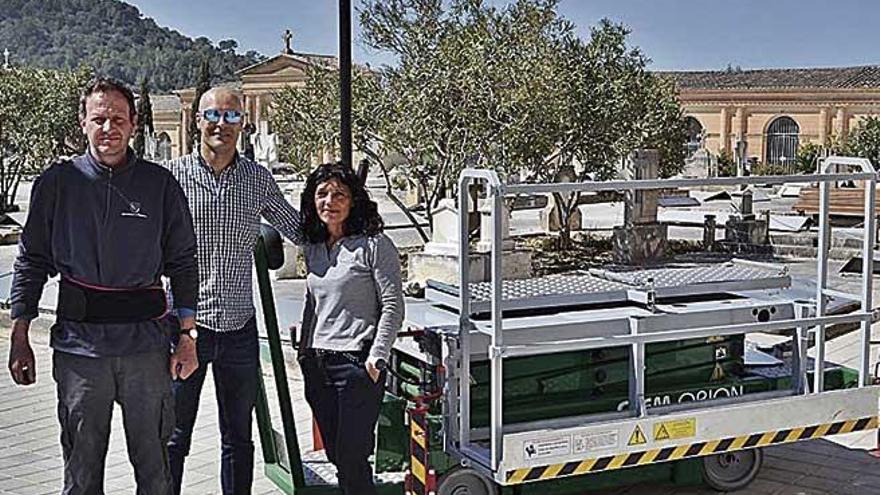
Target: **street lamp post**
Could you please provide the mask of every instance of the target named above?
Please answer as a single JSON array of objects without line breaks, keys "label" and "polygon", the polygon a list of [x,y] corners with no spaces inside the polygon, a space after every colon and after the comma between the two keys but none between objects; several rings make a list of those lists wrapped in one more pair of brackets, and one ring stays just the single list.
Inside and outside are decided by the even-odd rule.
[{"label": "street lamp post", "polygon": [[351,53],[351,5],[350,0],[339,0],[339,80],[340,116],[340,143],[341,161],[347,165],[352,166],[351,91],[352,68]]}]

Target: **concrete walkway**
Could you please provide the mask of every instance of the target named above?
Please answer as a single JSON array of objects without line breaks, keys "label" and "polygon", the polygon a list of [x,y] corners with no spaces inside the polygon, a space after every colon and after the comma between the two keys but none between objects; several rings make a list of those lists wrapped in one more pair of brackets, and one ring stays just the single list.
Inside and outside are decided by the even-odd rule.
[{"label": "concrete walkway", "polygon": [[[34,322],[32,340],[37,357],[38,381],[33,387],[14,386],[4,369],[0,377],[0,494],[28,495],[60,493],[62,478],[62,464],[55,408],[55,389],[51,374],[51,352],[47,344],[49,318],[43,317]],[[758,480],[740,494],[814,495],[826,494],[853,495],[880,495],[880,460],[869,455],[864,449],[876,446],[876,431],[831,437],[842,445],[825,439],[765,449],[765,465]],[[209,374],[194,435],[193,445],[184,480],[184,493],[195,495],[219,494],[219,441],[216,404],[213,398],[213,383]],[[105,489],[107,494],[131,494],[135,492],[133,473],[127,458],[119,408],[115,412],[107,461]],[[310,414],[302,398],[302,382],[296,366],[288,366],[300,444],[305,449],[311,445]],[[637,486],[592,493],[585,485],[585,493],[608,495],[674,495],[709,494],[714,492],[703,487]],[[281,494],[263,474],[259,442],[257,437],[257,449],[254,494]],[[0,351],[5,357],[8,347],[8,318],[0,316]],[[849,444],[861,444],[862,448],[850,447]]]},{"label": "concrete walkway", "polygon": [[[51,375],[51,351],[48,347],[48,328],[53,318],[45,315],[34,322],[32,340],[37,357],[38,382],[30,387],[14,386],[5,369],[0,370],[0,494],[26,495],[60,493],[62,465],[55,401],[55,387]],[[863,432],[765,449],[765,464],[758,480],[740,494],[768,495],[880,495],[880,460],[867,454],[865,450],[877,447],[876,432]],[[219,434],[211,373],[207,378],[184,481],[184,493],[195,495],[219,494]],[[134,478],[127,458],[119,408],[114,415],[110,447],[107,458],[105,490],[107,494],[131,494],[135,492]],[[274,283],[279,322],[284,330],[299,318],[302,289],[300,280]],[[287,368],[293,400],[300,444],[304,449],[311,445],[311,417],[302,397],[302,381],[297,367],[289,360]],[[703,487],[635,486],[600,492],[590,492],[585,482],[585,493],[608,495],[683,495],[716,493]],[[828,346],[828,360],[852,366],[857,354],[858,334],[852,333],[831,341]],[[282,493],[263,475],[260,445],[255,426],[256,458],[254,494]],[[815,279],[815,261],[790,263],[793,276],[806,280]],[[0,317],[0,362],[7,362],[9,320],[5,314]],[[833,288],[855,292],[858,286],[856,279],[836,275],[836,266],[832,266]],[[16,250],[15,246],[0,246],[0,267],[11,267]],[[525,218],[528,213],[513,220],[514,230],[528,231],[537,223],[535,218]],[[44,299],[44,307],[54,307],[53,289],[50,284]],[[0,273],[0,292],[5,298],[10,280]],[[409,232],[407,241],[417,245],[416,236]],[[875,327],[874,340],[880,340],[880,331]],[[872,362],[880,360],[876,347]],[[269,367],[263,367],[269,384]],[[875,291],[875,301],[880,301],[880,291]]]}]

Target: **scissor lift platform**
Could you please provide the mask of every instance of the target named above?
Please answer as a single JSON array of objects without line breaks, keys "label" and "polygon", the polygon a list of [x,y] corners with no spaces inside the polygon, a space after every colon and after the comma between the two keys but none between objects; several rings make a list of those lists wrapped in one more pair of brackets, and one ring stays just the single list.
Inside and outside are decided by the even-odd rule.
[{"label": "scissor lift platform", "polygon": [[[475,180],[482,181],[491,212],[491,282],[468,284],[468,244],[461,244],[459,285],[429,283],[424,302],[407,302],[408,333],[393,346],[402,358],[424,365],[419,371],[433,371],[438,379],[410,383],[410,390],[431,386],[430,394],[414,396],[416,407],[409,407],[410,461],[405,485],[400,484],[402,472],[379,475],[380,493],[456,493],[460,488],[491,495],[503,486],[534,494],[528,487],[544,490],[537,483],[679,460],[708,459],[751,454],[754,468],[735,480],[708,482],[719,489],[732,489],[752,479],[760,466],[760,447],[877,428],[880,387],[873,386],[870,371],[870,327],[873,320],[872,279],[875,217],[866,214],[861,291],[853,295],[828,288],[827,259],[829,236],[827,189],[835,180],[858,180],[866,182],[865,211],[873,212],[877,176],[868,160],[828,157],[818,175],[536,185],[502,185],[494,171],[464,170],[457,190],[468,191]],[[741,184],[779,184],[798,181],[821,183],[818,271],[815,298],[809,301],[786,292],[792,281],[783,267],[739,260],[713,265],[678,265],[634,270],[596,269],[571,275],[504,281],[501,276],[501,214],[504,195]],[[702,402],[648,404],[648,350],[692,340],[714,343],[757,332],[783,335],[792,342],[785,366],[791,381],[777,388]],[[505,422],[505,365],[516,359],[554,361],[554,355],[607,350],[625,351],[611,372],[622,377],[621,406],[611,410]],[[284,432],[273,430],[265,402],[258,405],[267,474],[288,493],[328,493],[337,477],[321,454],[301,454],[297,443],[270,289],[262,294]],[[826,366],[824,355],[826,326],[858,323],[862,337],[857,372],[848,371],[852,388],[830,390],[825,384]],[[431,408],[439,405],[440,452],[459,466],[433,474],[427,454]],[[829,314],[830,298],[858,303],[858,308],[845,314]],[[481,390],[481,423],[472,424],[473,390]],[[269,286],[266,265],[257,256],[261,290]],[[459,215],[460,239],[468,238],[467,215]],[[831,173],[835,166],[856,166],[861,173]],[[470,194],[461,194],[459,211],[469,211]],[[815,361],[806,353],[810,344],[815,345]],[[478,365],[482,383],[474,381]],[[779,378],[768,371],[767,380]]]},{"label": "scissor lift platform", "polygon": [[[442,361],[446,381],[443,396],[445,451],[499,485],[504,486],[688,458],[730,453],[764,446],[877,427],[879,388],[871,385],[869,366],[869,340],[873,311],[871,266],[864,267],[861,292],[853,295],[828,288],[828,189],[835,180],[862,180],[866,185],[865,212],[873,212],[877,175],[868,160],[831,156],[822,162],[822,173],[803,180],[818,181],[822,192],[816,299],[795,300],[782,291],[792,282],[784,269],[748,262],[736,262],[712,266],[665,267],[633,270],[596,269],[572,276],[554,276],[518,281],[502,279],[501,216],[504,195],[611,190],[642,190],[663,187],[736,183],[783,183],[792,177],[751,177],[747,178],[536,185],[504,185],[492,171],[464,170],[458,190],[469,191],[474,182],[481,181],[491,213],[491,282],[469,284],[468,249],[463,243],[459,252],[460,268],[459,286],[430,284],[425,295],[432,306],[414,314],[425,317],[425,330],[445,338]],[[646,348],[654,344],[748,334],[755,332],[786,334],[793,344],[791,388],[705,402],[651,407],[646,403]],[[623,347],[629,352],[628,409],[617,412],[555,418],[524,423],[504,422],[506,360],[524,357],[553,359],[553,354]],[[859,323],[862,334],[857,389],[825,390],[825,327],[840,323]],[[481,428],[472,427],[472,363],[488,363],[489,425]],[[860,302],[860,308],[847,314],[829,315],[828,304],[831,297]],[[864,229],[864,259],[872,259],[875,235],[873,214],[867,213]],[[816,349],[815,370],[808,370],[807,347],[814,341]],[[465,216],[459,215],[459,235],[463,240],[469,231]],[[453,321],[430,328],[427,321],[440,322],[444,310]],[[462,193],[459,208],[468,212],[470,197]],[[853,174],[835,174],[841,166],[861,169]],[[401,351],[416,355],[415,348],[401,344]]]},{"label": "scissor lift platform", "polygon": [[[733,259],[732,262],[635,270],[594,269],[585,274],[557,275],[515,280],[504,280],[501,289],[502,309],[507,310],[518,310],[548,308],[562,308],[570,306],[637,302],[644,303],[650,291],[657,299],[771,289],[780,289],[790,286],[791,280],[785,268]],[[428,281],[425,299],[456,309],[460,309],[460,292],[457,286],[433,281]],[[490,310],[493,287],[490,282],[470,284],[470,308],[473,313],[484,313]]]}]

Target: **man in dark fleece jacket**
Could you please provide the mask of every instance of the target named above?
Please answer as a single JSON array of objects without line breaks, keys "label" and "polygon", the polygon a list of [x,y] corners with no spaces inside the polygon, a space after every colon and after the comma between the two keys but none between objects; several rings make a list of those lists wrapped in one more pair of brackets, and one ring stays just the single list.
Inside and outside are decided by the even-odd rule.
[{"label": "man in dark fleece jacket", "polygon": [[[171,491],[171,478],[165,448],[174,424],[170,379],[187,377],[198,367],[193,339],[198,286],[195,237],[190,212],[180,186],[166,169],[136,157],[127,146],[136,120],[133,93],[120,82],[100,78],[87,85],[80,102],[80,122],[90,146],[86,155],[50,166],[34,184],[27,223],[22,234],[11,293],[13,323],[9,368],[15,382],[27,386],[35,381],[35,360],[28,338],[29,321],[37,316],[38,303],[47,277],[61,274],[56,324],[52,326],[53,376],[57,384],[58,408],[64,464],[64,495],[103,493],[104,466],[114,402],[121,406],[130,460],[134,467],[139,495],[168,495]],[[169,276],[183,336],[173,355],[169,356],[168,324],[163,319],[167,302],[161,286],[161,276]]]}]

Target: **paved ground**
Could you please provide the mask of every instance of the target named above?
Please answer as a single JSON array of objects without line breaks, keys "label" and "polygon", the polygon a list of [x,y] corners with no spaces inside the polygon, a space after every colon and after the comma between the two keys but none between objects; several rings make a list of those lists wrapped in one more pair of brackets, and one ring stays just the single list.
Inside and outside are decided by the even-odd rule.
[{"label": "paved ground", "polygon": [[[36,321],[32,337],[38,361],[38,383],[30,387],[16,387],[3,368],[0,372],[0,494],[22,495],[59,493],[62,473],[57,421],[55,415],[55,392],[51,374],[51,352],[47,345],[47,329],[52,317],[42,317]],[[880,461],[865,452],[877,445],[876,432],[863,433],[766,449],[765,466],[757,480],[742,494],[814,495],[825,494],[880,495]],[[219,437],[217,431],[217,409],[213,397],[213,384],[209,373],[184,482],[184,493],[198,495],[219,493]],[[135,492],[133,477],[127,458],[119,410],[115,414],[106,474],[106,494],[130,494]],[[280,324],[285,327],[298,319],[302,290],[301,281],[285,281],[274,284]],[[288,366],[300,444],[305,447],[311,446],[311,418],[302,398],[301,378],[296,366]],[[707,494],[715,492],[700,487],[636,486],[601,492],[588,492],[590,486],[584,486],[586,493],[609,495],[670,495]],[[829,343],[828,359],[844,364],[855,364],[858,336],[854,333],[840,337]],[[2,274],[10,266],[15,253],[15,247],[0,247],[0,295],[8,292],[9,277]],[[254,494],[281,493],[263,476],[259,442]],[[814,262],[790,263],[793,276],[808,280],[814,278]],[[0,362],[4,363],[8,347],[8,318],[0,315]],[[859,285],[856,279],[834,275],[834,285],[836,289],[856,291]],[[522,230],[531,230],[537,219],[522,217]],[[53,291],[49,288],[43,306],[54,307]],[[414,235],[409,233],[398,240],[405,244],[414,241]],[[880,329],[875,328],[874,339],[880,339]],[[880,360],[876,347],[872,362]],[[880,301],[880,291],[875,291],[875,301]]]},{"label": "paved ground", "polygon": [[[29,495],[59,493],[62,473],[61,455],[58,440],[59,432],[55,415],[55,399],[54,384],[51,378],[51,353],[46,344],[46,322],[37,320],[32,338],[38,361],[38,382],[32,387],[16,387],[4,372],[0,376],[0,494]],[[860,445],[867,448],[876,445],[875,432],[833,437],[844,445],[825,440],[814,441],[768,449],[764,467],[759,478],[742,494],[815,495],[825,494],[854,495],[880,495],[880,460],[867,454],[865,450],[846,445]],[[209,375],[185,477],[184,494],[200,495],[219,493],[219,442],[217,432],[217,411],[212,392],[213,385]],[[118,408],[114,417],[110,449],[107,459],[106,490],[107,494],[132,494],[135,490],[132,472],[126,456],[120,416]],[[311,445],[310,418],[301,398],[301,380],[295,366],[288,366],[301,445],[305,448]],[[702,487],[653,486],[635,486],[621,489],[591,493],[606,495],[686,495],[715,493]],[[262,464],[258,454],[254,494],[281,494],[262,474]],[[8,345],[8,334],[3,331],[0,335],[0,349],[4,356]],[[0,326],[8,329],[8,319],[0,317]]]}]

